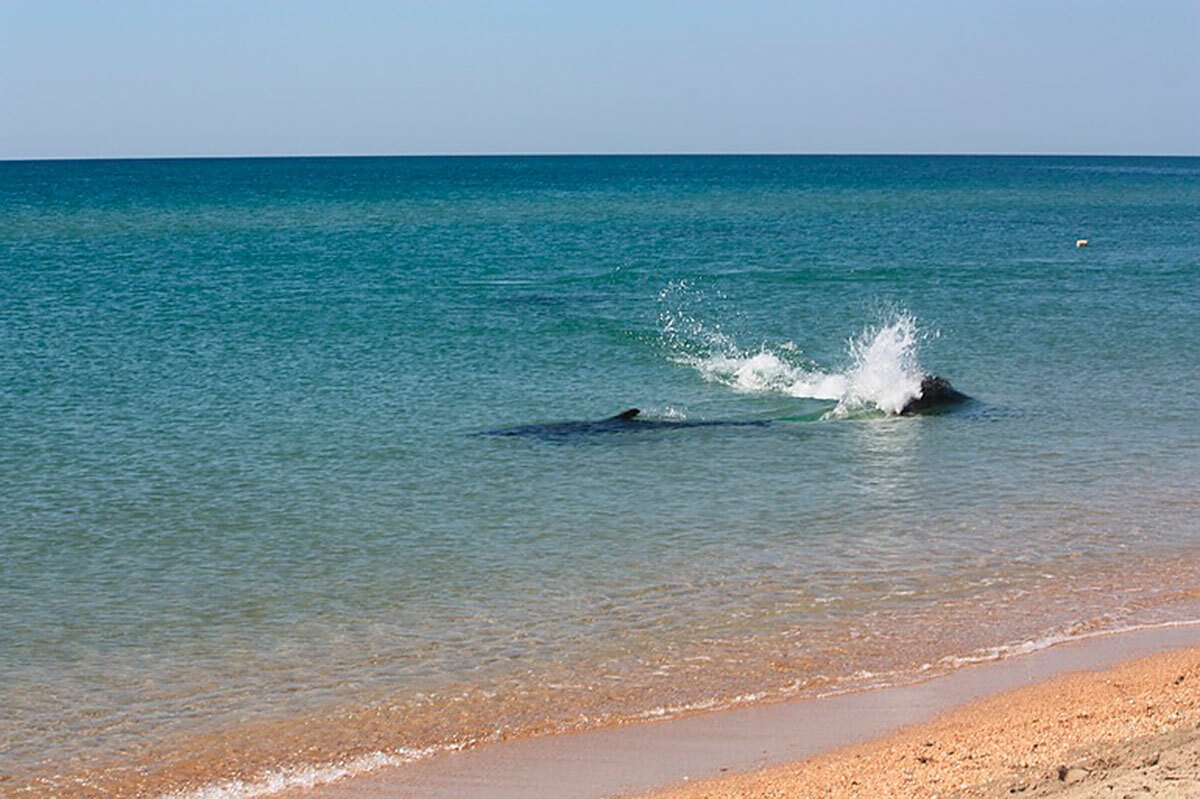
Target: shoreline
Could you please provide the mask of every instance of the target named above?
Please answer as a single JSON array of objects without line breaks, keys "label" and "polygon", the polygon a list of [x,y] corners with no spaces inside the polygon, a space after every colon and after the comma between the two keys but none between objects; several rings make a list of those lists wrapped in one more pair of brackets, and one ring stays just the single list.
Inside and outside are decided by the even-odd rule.
[{"label": "shoreline", "polygon": [[877,739],[838,749],[797,762],[705,781],[685,783],[644,795],[639,799],[782,799],[793,796],[898,799],[915,796],[953,796],[962,799],[998,799],[1015,795],[1077,799],[1088,797],[1148,795],[1178,799],[1200,795],[1200,644],[1185,649],[1143,657],[1108,668],[1074,671],[958,707],[925,722],[911,725]]},{"label": "shoreline", "polygon": [[[1106,639],[1145,638],[1151,648],[1195,630],[1194,639],[1200,645],[1200,602],[1177,605],[1172,619],[1080,632],[1059,632],[928,661],[917,669],[856,673],[849,684],[834,684],[798,695],[750,693],[720,702],[656,706],[660,710],[597,720],[586,726],[528,730],[496,728],[492,735],[459,738],[442,743],[360,748],[332,758],[316,757],[278,761],[278,767],[231,769],[221,776],[209,777],[212,761],[181,759],[183,780],[167,781],[151,770],[126,768],[127,778],[107,782],[83,775],[56,774],[56,783],[22,783],[0,776],[0,796],[54,795],[63,797],[124,796],[151,799],[256,799],[260,797],[335,797],[416,796],[464,796],[459,783],[445,791],[425,783],[428,775],[439,781],[443,768],[457,781],[457,770],[463,770],[477,797],[495,797],[495,786],[487,781],[491,772],[510,770],[506,758],[515,754],[516,788],[503,796],[522,797],[540,779],[534,774],[556,759],[577,760],[579,754],[569,742],[581,740],[619,749],[625,744],[621,736],[641,737],[638,729],[668,727],[699,718],[736,719],[770,708],[817,705],[836,716],[839,698],[884,695],[940,681],[961,671],[984,670],[1012,661],[1021,661],[1058,648],[1088,647],[1091,642]],[[598,789],[568,795],[582,797],[604,797],[642,793],[701,771],[681,772],[673,751],[666,751],[651,771],[654,781],[646,781],[640,771],[633,786],[613,782],[614,773],[597,772],[604,782]],[[222,739],[213,736],[223,763],[251,762],[245,747],[259,746],[254,733],[272,734],[271,728],[248,728]],[[763,753],[768,759],[739,764],[738,772],[798,759],[780,755],[774,739]],[[566,748],[536,763],[527,763],[526,749],[539,750],[540,742],[567,742]],[[365,727],[369,732],[374,721],[369,713],[336,720],[348,730]],[[469,773],[480,751],[485,753],[485,773],[473,776]],[[538,797],[565,795],[556,783]],[[862,737],[825,744],[826,749],[854,742]],[[142,758],[152,768],[167,761]],[[182,750],[163,749],[159,752],[169,757]],[[660,746],[661,739],[651,734],[650,746]],[[299,738],[285,739],[294,750]],[[886,729],[869,733],[867,737],[888,733]],[[610,731],[618,734],[615,742],[608,739]],[[694,770],[707,764],[693,761]],[[579,779],[567,769],[567,779]],[[377,778],[389,783],[379,788]]]},{"label": "shoreline", "polygon": [[[528,740],[561,739],[606,730],[631,730],[643,725],[818,700],[927,682],[953,672],[1070,643],[1180,625],[1200,624],[1200,604],[1194,586],[1199,562],[1194,558],[1171,564],[1154,563],[1134,584],[1158,586],[1154,589],[1122,587],[1117,580],[1087,582],[1095,596],[1103,596],[1111,612],[1101,613],[1092,601],[1090,618],[1041,630],[1005,634],[1003,644],[988,644],[998,630],[1012,630],[1006,619],[961,608],[934,628],[909,618],[913,639],[958,639],[948,653],[900,646],[883,661],[861,662],[838,678],[799,682],[792,673],[763,672],[771,682],[739,685],[740,691],[708,696],[703,681],[687,682],[685,673],[642,696],[615,693],[603,683],[570,695],[584,702],[537,725],[506,725],[504,715],[461,715],[476,728],[460,735],[418,726],[445,718],[447,713],[430,704],[425,715],[407,713],[408,707],[369,705],[303,716],[256,721],[180,739],[164,738],[156,746],[133,752],[113,765],[97,757],[100,767],[41,773],[28,779],[0,777],[0,796],[121,797],[148,799],[250,799],[259,797],[319,795],[326,785],[364,785],[377,774],[425,774],[424,763],[475,750],[524,751],[515,745]],[[811,663],[817,641],[786,634],[746,656],[775,647],[802,668]],[[610,708],[615,697],[639,700],[631,711],[612,714],[578,712],[578,708]],[[526,697],[498,687],[491,707],[503,713]],[[1043,596],[1049,616],[1058,616],[1062,598],[1079,596],[1079,585],[1073,591]],[[637,785],[639,791],[669,782],[681,772],[669,770],[659,782]],[[488,705],[477,702],[470,711],[488,711]],[[750,660],[725,658],[726,663],[749,664]],[[1018,615],[1013,605],[1004,606],[1008,615]],[[898,669],[885,660],[908,662]],[[1017,597],[1028,609],[1031,599]]]},{"label": "shoreline", "polygon": [[[689,715],[674,718],[487,744],[460,752],[442,753],[402,766],[388,767],[315,787],[291,789],[274,795],[308,799],[372,799],[395,796],[441,799],[597,799],[615,796],[640,796],[663,790],[662,799],[675,799],[674,789],[690,781],[705,783],[733,774],[750,776],[854,746],[870,745],[904,730],[1012,692],[1037,686],[1075,672],[1091,674],[1162,653],[1200,650],[1200,619],[1120,632],[1101,633],[998,660],[963,666],[949,673],[915,683]],[[682,793],[679,799],[706,796],[702,793]]]}]

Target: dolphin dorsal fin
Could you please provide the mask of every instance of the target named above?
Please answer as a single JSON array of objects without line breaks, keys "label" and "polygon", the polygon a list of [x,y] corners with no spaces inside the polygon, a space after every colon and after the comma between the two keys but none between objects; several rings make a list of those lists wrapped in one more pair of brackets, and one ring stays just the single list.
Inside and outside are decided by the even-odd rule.
[{"label": "dolphin dorsal fin", "polygon": [[611,418],[618,420],[628,421],[632,420],[642,412],[637,408],[630,408]]}]

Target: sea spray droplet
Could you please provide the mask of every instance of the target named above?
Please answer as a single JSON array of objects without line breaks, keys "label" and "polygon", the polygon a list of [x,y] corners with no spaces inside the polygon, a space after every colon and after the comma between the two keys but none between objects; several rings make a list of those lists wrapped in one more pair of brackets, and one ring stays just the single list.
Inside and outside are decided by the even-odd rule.
[{"label": "sea spray droplet", "polygon": [[849,408],[872,406],[890,414],[898,414],[908,401],[919,396],[923,372],[916,355],[919,338],[916,320],[910,314],[900,313],[889,323],[876,327],[869,327],[849,341],[849,349],[853,364],[846,372],[847,386],[838,407]]},{"label": "sea spray droplet", "polygon": [[[792,341],[762,345],[757,349],[744,349],[718,326],[706,323],[689,310],[689,303],[676,297],[677,303],[660,315],[663,341],[673,362],[693,368],[705,379],[745,393],[778,393],[797,398],[832,400],[838,403],[830,415],[841,416],[858,409],[874,408],[889,414],[898,414],[908,401],[918,396],[924,372],[917,359],[917,348],[922,337],[914,317],[902,311],[880,325],[870,326],[848,340],[849,366],[841,371],[826,371],[802,356],[802,348]],[[676,286],[659,297],[679,294],[687,286]]]}]

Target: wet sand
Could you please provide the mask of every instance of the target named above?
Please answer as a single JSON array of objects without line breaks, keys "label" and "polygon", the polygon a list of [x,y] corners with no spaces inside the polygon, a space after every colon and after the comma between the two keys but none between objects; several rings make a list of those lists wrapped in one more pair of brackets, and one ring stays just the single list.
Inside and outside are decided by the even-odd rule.
[{"label": "wet sand", "polygon": [[882,740],[840,750],[796,764],[655,792],[651,799],[770,799],[788,797],[1050,797],[1200,797],[1200,646],[1180,652],[1154,656],[1112,669],[1070,674],[969,705],[930,722],[912,726]]},{"label": "wet sand", "polygon": [[[1110,746],[1159,746],[1145,737],[1175,732],[1185,738],[1162,742],[1159,762],[1144,769],[1167,768],[1190,744],[1183,730],[1195,726],[1200,697],[1200,625],[1191,624],[1091,638],[996,662],[967,667],[922,683],[809,700],[802,700],[483,746],[303,791],[292,791],[287,796],[356,799],[403,797],[473,799],[585,799],[652,794],[657,799],[691,799],[724,797],[1006,795],[1021,780],[1030,796],[1043,789],[1089,785],[1109,772],[1099,763],[1131,764],[1141,750],[1107,754]],[[1120,666],[1155,654],[1158,659]]]}]

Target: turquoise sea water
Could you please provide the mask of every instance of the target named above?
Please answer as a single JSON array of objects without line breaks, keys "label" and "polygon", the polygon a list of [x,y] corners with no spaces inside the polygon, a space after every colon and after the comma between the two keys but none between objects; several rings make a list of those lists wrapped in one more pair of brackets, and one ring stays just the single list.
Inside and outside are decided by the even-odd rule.
[{"label": "turquoise sea water", "polygon": [[[1028,640],[1180,616],[1200,535],[1200,158],[963,157],[582,157],[570,158],[392,158],[0,163],[0,707],[0,791],[93,791],[46,775],[113,775],[146,761],[162,771],[152,787],[106,784],[96,795],[152,795],[181,786],[169,764],[195,759],[217,781],[232,767],[203,736],[306,727],[307,761],[281,742],[240,773],[390,752],[574,723],[896,674]],[[557,438],[477,435],[513,425],[602,418],[634,405],[657,421],[770,421],[766,426],[663,427]],[[944,416],[893,416],[925,370],[943,375],[977,401]],[[331,721],[386,707],[369,733]]]}]

